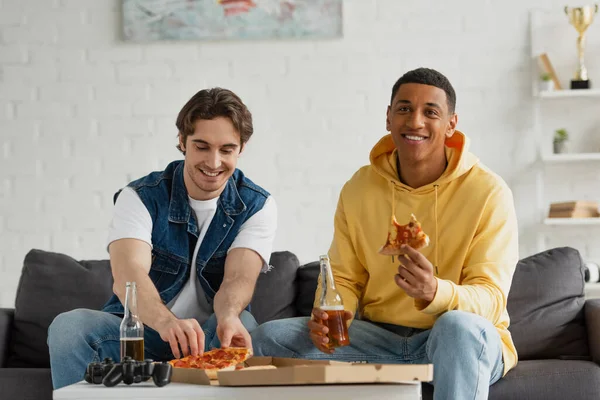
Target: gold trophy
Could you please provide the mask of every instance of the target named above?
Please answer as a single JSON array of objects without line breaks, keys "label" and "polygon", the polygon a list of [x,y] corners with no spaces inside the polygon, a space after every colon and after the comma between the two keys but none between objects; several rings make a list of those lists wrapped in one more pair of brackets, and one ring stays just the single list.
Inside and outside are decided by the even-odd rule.
[{"label": "gold trophy", "polygon": [[598,4],[594,6],[587,6],[571,8],[567,6],[565,8],[565,12],[569,18],[570,25],[573,25],[579,34],[577,42],[579,66],[575,74],[575,79],[571,80],[571,89],[589,89],[591,85],[584,62],[585,36],[586,31],[593,21],[595,15],[598,11]]}]

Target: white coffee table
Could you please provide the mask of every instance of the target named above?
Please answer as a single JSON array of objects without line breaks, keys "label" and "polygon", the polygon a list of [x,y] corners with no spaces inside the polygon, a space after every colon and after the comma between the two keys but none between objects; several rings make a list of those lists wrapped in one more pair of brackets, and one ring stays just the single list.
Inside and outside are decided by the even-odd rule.
[{"label": "white coffee table", "polygon": [[123,384],[110,388],[99,385],[92,385],[84,381],[53,391],[53,400],[71,400],[75,399],[98,400],[105,400],[120,399],[127,400],[160,399],[194,400],[207,399],[231,399],[254,400],[275,399],[300,400],[323,398],[331,400],[366,399],[378,400],[382,399],[415,400],[421,399],[421,382],[401,384],[375,384],[345,385],[247,387],[228,387],[208,386],[179,383],[171,383],[164,387],[158,388],[151,382],[140,383],[128,386]]}]

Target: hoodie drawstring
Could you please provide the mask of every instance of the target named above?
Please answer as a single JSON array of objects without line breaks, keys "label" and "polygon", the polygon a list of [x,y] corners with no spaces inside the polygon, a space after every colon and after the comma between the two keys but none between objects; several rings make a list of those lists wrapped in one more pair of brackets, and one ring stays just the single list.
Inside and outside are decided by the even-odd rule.
[{"label": "hoodie drawstring", "polygon": [[395,186],[393,181],[390,181],[390,183],[392,191],[392,216],[395,216]]},{"label": "hoodie drawstring", "polygon": [[[395,217],[395,185],[393,181],[390,181],[390,183],[392,191],[392,216]],[[395,262],[394,257],[394,255],[392,255],[391,258],[393,263]]]},{"label": "hoodie drawstring", "polygon": [[435,241],[434,245],[435,250],[434,259],[435,263],[434,267],[435,269],[435,273],[436,277],[439,274],[438,269],[438,252],[439,244],[438,237],[439,239],[438,232],[438,213],[437,215],[438,207],[438,192],[439,184],[434,184],[435,192],[435,204],[434,208],[435,228]]}]

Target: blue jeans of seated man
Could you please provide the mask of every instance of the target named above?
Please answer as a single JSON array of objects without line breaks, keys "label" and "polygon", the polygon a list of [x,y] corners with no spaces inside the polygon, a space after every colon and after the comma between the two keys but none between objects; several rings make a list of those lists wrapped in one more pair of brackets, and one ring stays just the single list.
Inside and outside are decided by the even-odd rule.
[{"label": "blue jeans of seated man", "polygon": [[384,328],[374,323],[358,320],[353,321],[349,329],[350,346],[339,348],[331,355],[320,352],[314,345],[309,337],[307,323],[310,318],[304,317],[271,321],[261,325],[251,333],[255,355],[318,359],[330,359],[342,361],[365,361],[372,363],[424,364],[431,362],[434,366],[434,400],[453,399],[467,400],[488,398],[489,386],[502,377],[504,366],[502,358],[502,349],[501,338],[491,322],[475,314],[459,311],[449,311],[438,318],[431,330],[424,330],[388,325]]},{"label": "blue jeans of seated man", "polygon": [[[49,327],[48,334],[52,379],[54,390],[82,380],[87,366],[90,362],[101,361],[107,356],[118,362],[120,358],[120,340],[119,329],[122,318],[106,312],[84,309],[76,309],[57,316]],[[144,343],[145,357],[158,361],[170,360],[174,358],[169,343],[162,340],[156,331],[144,325]],[[220,342],[216,334],[217,321],[214,314],[202,326],[205,336],[205,351],[220,347]],[[257,325],[253,316],[244,310],[240,316],[243,324],[250,333]]]}]

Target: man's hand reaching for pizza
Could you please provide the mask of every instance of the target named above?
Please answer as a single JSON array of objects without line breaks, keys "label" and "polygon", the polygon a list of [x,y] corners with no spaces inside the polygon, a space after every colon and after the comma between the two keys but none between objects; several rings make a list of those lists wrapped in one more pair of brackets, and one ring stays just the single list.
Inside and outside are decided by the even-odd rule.
[{"label": "man's hand reaching for pizza", "polygon": [[410,297],[423,300],[429,302],[433,301],[437,290],[437,280],[434,275],[434,268],[431,262],[420,252],[407,245],[402,245],[401,249],[406,254],[403,256],[399,256],[398,259],[401,264],[398,268],[398,274],[394,276],[396,284],[406,292]]},{"label": "man's hand reaching for pizza", "polygon": [[167,321],[160,323],[156,329],[162,340],[169,342],[173,354],[175,358],[184,357],[190,355],[201,355],[204,350],[205,335],[196,319],[179,319],[174,316]]},{"label": "man's hand reaching for pizza", "polygon": [[222,348],[235,347],[243,347],[252,350],[252,344],[251,337],[247,330],[242,323],[239,317],[229,317],[222,320],[218,321],[217,330],[217,334]]}]

